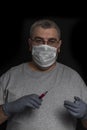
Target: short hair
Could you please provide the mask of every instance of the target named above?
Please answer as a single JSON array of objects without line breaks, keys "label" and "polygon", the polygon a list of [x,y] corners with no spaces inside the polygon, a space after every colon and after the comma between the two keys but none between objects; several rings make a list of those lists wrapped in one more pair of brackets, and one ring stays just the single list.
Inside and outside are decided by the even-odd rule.
[{"label": "short hair", "polygon": [[36,27],[41,27],[45,29],[54,28],[57,30],[59,39],[60,39],[61,35],[61,32],[59,27],[56,23],[56,22],[53,21],[48,19],[41,19],[43,20],[39,20],[33,23],[30,29],[30,36],[31,38]]}]

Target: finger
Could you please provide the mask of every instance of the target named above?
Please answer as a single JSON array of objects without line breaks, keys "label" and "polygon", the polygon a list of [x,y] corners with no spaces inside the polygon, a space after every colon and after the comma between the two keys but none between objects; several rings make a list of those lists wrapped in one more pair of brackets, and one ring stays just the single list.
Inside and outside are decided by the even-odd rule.
[{"label": "finger", "polygon": [[74,96],[74,98],[76,101],[80,101],[82,99],[78,98],[80,97]]},{"label": "finger", "polygon": [[27,107],[35,109],[37,107],[32,104],[28,103],[27,106]]},{"label": "finger", "polygon": [[35,108],[39,108],[40,106],[38,103],[33,100],[30,100],[28,104],[26,105],[29,107]]},{"label": "finger", "polygon": [[63,105],[66,106],[64,107],[71,111],[77,113],[78,113],[79,109],[80,108],[75,108],[67,105]]},{"label": "finger", "polygon": [[72,102],[65,100],[64,102],[64,106],[69,106],[74,108],[78,108],[78,104],[76,104]]},{"label": "finger", "polygon": [[71,111],[70,109],[67,109],[70,114],[75,117],[78,117],[78,112]]},{"label": "finger", "polygon": [[36,102],[37,104],[41,105],[42,101],[42,99],[40,99],[38,95],[32,95],[30,99]]},{"label": "finger", "polygon": [[31,100],[35,102],[39,105],[41,105],[42,101],[43,100],[38,98],[40,97],[34,98],[32,96]]}]

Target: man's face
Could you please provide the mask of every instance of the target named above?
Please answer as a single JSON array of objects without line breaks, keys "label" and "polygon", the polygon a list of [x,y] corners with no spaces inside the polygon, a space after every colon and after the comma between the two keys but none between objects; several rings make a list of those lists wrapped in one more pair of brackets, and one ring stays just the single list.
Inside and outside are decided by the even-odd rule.
[{"label": "man's face", "polygon": [[36,27],[38,28],[34,28],[36,29],[34,30],[32,38],[29,39],[30,52],[32,49],[32,45],[38,45],[36,46],[40,45],[45,44],[43,45],[48,45],[54,47],[56,47],[58,51],[58,54],[60,52],[61,40],[59,38],[57,30],[54,28],[45,29],[41,27]]}]

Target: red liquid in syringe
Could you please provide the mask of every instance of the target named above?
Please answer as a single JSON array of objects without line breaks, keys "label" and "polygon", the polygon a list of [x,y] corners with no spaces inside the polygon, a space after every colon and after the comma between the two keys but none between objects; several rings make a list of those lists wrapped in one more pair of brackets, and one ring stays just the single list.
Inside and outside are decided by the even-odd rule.
[{"label": "red liquid in syringe", "polygon": [[49,92],[47,91],[43,93],[38,97],[41,99]]}]

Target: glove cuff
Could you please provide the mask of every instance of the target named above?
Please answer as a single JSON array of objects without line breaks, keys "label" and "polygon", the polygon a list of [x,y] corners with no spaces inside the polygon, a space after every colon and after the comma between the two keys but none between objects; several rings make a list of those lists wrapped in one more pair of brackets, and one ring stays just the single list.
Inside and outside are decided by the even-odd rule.
[{"label": "glove cuff", "polygon": [[6,116],[7,115],[9,118],[11,115],[8,111],[8,103],[6,103],[2,105],[2,108]]},{"label": "glove cuff", "polygon": [[87,120],[87,114],[81,119],[82,120]]}]

